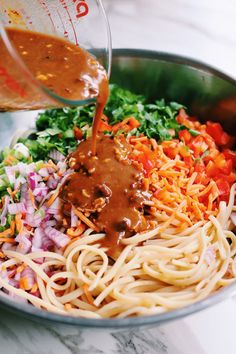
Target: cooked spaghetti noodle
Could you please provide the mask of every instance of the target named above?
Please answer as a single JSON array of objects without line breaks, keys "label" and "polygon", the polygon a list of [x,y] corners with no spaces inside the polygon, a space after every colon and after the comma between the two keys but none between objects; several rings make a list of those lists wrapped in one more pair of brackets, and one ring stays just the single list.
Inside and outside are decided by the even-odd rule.
[{"label": "cooked spaghetti noodle", "polygon": [[[233,169],[225,171],[228,158],[218,163],[216,173],[213,173],[212,161],[223,154],[210,135],[206,131],[206,126],[191,120],[182,111],[177,118],[189,129],[197,129],[199,133],[192,137],[180,131],[179,138],[157,144],[156,140],[145,137],[119,136],[111,140],[116,145],[116,154],[119,162],[115,162],[114,166],[120,166],[125,175],[125,168],[137,168],[139,172],[133,191],[142,196],[140,204],[131,204],[133,211],[130,218],[138,215],[141,222],[133,227],[131,221],[125,223],[123,230],[120,225],[115,237],[111,235],[112,230],[110,226],[102,226],[103,218],[99,216],[102,210],[110,207],[109,203],[111,196],[108,187],[115,193],[111,183],[103,189],[105,202],[99,198],[100,203],[90,204],[86,201],[92,196],[92,190],[83,189],[82,194],[84,205],[78,203],[78,195],[72,200],[70,185],[74,178],[78,178],[82,186],[85,166],[80,176],[75,154],[70,155],[68,159],[57,162],[50,160],[39,164],[19,162],[4,170],[15,189],[8,187],[8,194],[2,198],[1,223],[10,224],[0,233],[1,247],[0,286],[3,292],[14,298],[30,303],[37,308],[61,314],[91,318],[120,318],[132,316],[156,314],[182,307],[200,300],[235,281],[236,275],[236,236],[234,232],[235,192],[236,187]],[[211,151],[200,160],[197,154],[202,154],[203,141]],[[224,175],[229,177],[230,191],[226,188],[222,181]],[[17,192],[20,191],[20,200],[16,201]],[[12,215],[10,220],[6,221],[7,213]],[[199,144],[199,135],[205,139]],[[8,154],[7,161],[11,161],[12,157]]]}]

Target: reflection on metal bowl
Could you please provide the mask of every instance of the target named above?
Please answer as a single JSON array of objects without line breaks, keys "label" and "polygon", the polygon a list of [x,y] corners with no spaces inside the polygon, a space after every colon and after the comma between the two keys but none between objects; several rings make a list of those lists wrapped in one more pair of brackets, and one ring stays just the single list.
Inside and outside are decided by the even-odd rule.
[{"label": "reflection on metal bowl", "polygon": [[[236,133],[235,121],[236,117],[236,81],[204,64],[186,58],[158,52],[138,50],[121,49],[113,51],[113,62],[111,82],[138,93],[144,94],[149,99],[164,98],[168,101],[172,100],[185,104],[190,113],[203,120],[209,120],[220,121],[225,129],[234,134]],[[40,310],[32,306],[12,301],[6,296],[0,298],[0,306],[19,315],[43,322],[55,322],[68,324],[83,328],[104,329],[111,329],[154,326],[185,316],[204,309],[221,301],[231,294],[234,288],[234,284],[223,289],[201,301],[183,308],[158,315],[121,319],[89,319],[58,315]],[[0,120],[0,131],[4,128],[4,138],[9,140],[16,126],[27,129],[32,119],[26,120],[27,113],[16,113],[9,116],[2,116]]]}]

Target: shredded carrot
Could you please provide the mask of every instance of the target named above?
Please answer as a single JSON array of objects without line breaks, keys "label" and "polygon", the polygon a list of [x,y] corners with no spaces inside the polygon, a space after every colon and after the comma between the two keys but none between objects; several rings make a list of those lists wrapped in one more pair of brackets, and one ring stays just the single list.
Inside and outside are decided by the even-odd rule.
[{"label": "shredded carrot", "polygon": [[25,277],[24,277],[20,279],[19,284],[21,289],[25,290],[29,290],[32,288],[29,286],[28,279]]},{"label": "shredded carrot", "polygon": [[148,178],[143,178],[143,186],[146,192],[147,191],[149,190],[149,183],[150,185],[149,180]]},{"label": "shredded carrot", "polygon": [[12,219],[10,227],[11,231],[11,235],[14,235],[16,222],[13,220]]},{"label": "shredded carrot", "polygon": [[21,217],[22,219],[22,215],[23,214],[20,213],[16,214],[15,219],[16,224],[16,228],[19,234],[23,231],[23,223]]},{"label": "shredded carrot", "polygon": [[11,188],[9,186],[7,189],[8,194],[13,198],[14,196]]},{"label": "shredded carrot", "polygon": [[31,189],[29,189],[29,194],[31,202],[33,205],[34,209],[38,209],[37,208],[35,201],[35,198]]},{"label": "shredded carrot", "polygon": [[186,214],[178,212],[176,214],[176,218],[180,220],[180,221],[184,221],[190,226],[192,226],[192,222],[191,221]]},{"label": "shredded carrot", "polygon": [[81,221],[85,223],[88,227],[96,231],[97,233],[99,230],[96,225],[91,222],[84,214],[75,208],[74,209],[75,214],[79,217]]},{"label": "shredded carrot", "polygon": [[56,199],[58,197],[59,193],[59,189],[57,190],[56,190],[54,194],[50,197],[48,201],[45,203],[47,207],[50,207]]},{"label": "shredded carrot", "polygon": [[10,195],[13,200],[15,196],[19,191],[19,189],[17,189],[13,191],[12,190],[9,186],[7,189],[8,194]]},{"label": "shredded carrot", "polygon": [[17,273],[21,273],[25,268],[25,265],[23,264],[19,266],[18,266],[16,271]]},{"label": "shredded carrot", "polygon": [[4,238],[0,237],[0,242],[11,243],[15,243],[15,239],[11,238]]},{"label": "shredded carrot", "polygon": [[148,140],[149,139],[145,136],[143,137],[131,137],[130,140],[131,143],[138,142],[143,142]]},{"label": "shredded carrot", "polygon": [[15,161],[17,161],[17,159],[11,155],[8,155],[6,159],[4,161],[5,164],[8,165],[12,166]]},{"label": "shredded carrot", "polygon": [[94,299],[91,294],[89,290],[88,289],[88,285],[86,284],[84,284],[83,287],[84,292],[89,304],[94,305]]},{"label": "shredded carrot", "polygon": [[47,162],[51,165],[49,166],[52,167],[57,171],[58,170],[58,166],[51,160],[50,160]]},{"label": "shredded carrot", "polygon": [[140,126],[140,123],[133,117],[128,117],[122,121],[112,126],[112,132],[114,132],[114,133],[122,129],[124,129],[124,131],[129,131]]},{"label": "shredded carrot", "polygon": [[12,230],[13,229],[9,228],[7,229],[2,232],[0,232],[0,237],[2,238],[7,237],[12,235]]},{"label": "shredded carrot", "polygon": [[30,292],[33,293],[35,293],[38,289],[38,285],[39,284],[35,283],[32,288]]},{"label": "shredded carrot", "polygon": [[49,160],[48,163],[43,163],[41,166],[41,168],[54,168],[57,172],[58,168],[52,161],[53,160]]},{"label": "shredded carrot", "polygon": [[0,258],[5,258],[5,257],[4,253],[0,252]]}]

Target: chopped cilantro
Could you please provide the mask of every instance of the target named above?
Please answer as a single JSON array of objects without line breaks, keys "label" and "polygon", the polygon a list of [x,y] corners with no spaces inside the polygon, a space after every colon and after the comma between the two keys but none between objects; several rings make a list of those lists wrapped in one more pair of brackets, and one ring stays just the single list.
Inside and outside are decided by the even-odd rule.
[{"label": "chopped cilantro", "polygon": [[[150,138],[154,138],[158,141],[169,140],[178,136],[179,131],[186,128],[178,123],[176,119],[179,109],[184,106],[172,101],[168,106],[163,99],[152,103],[147,103],[144,96],[135,94],[116,85],[110,85],[110,97],[105,109],[104,113],[107,117],[111,126],[120,122],[125,118],[133,116],[139,121],[140,127],[128,133],[137,136],[143,134]],[[65,155],[76,148],[77,142],[74,133],[74,127],[78,127],[84,134],[84,138],[91,136],[91,128],[95,110],[95,105],[87,106],[75,108],[67,108],[47,110],[39,115],[36,121],[37,132],[26,139],[20,139],[19,141],[25,144],[29,149],[34,161],[45,160],[50,152],[55,149]],[[197,134],[193,130],[192,135]]]}]

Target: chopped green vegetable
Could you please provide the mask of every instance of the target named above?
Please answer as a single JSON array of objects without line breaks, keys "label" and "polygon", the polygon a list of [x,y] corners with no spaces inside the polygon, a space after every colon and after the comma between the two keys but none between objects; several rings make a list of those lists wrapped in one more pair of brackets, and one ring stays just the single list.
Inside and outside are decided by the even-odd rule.
[{"label": "chopped green vegetable", "polygon": [[[108,118],[111,126],[120,122],[125,118],[133,116],[139,121],[140,127],[132,130],[129,134],[138,136],[143,134],[150,138],[154,138],[161,141],[168,140],[178,136],[179,131],[186,128],[178,123],[176,119],[179,109],[184,106],[174,102],[167,105],[163,99],[150,104],[145,102],[145,98],[141,95],[137,95],[121,88],[116,85],[110,85],[110,97],[105,109],[104,113]],[[95,109],[94,105],[88,106],[74,108],[68,108],[47,110],[39,115],[36,122],[37,132],[26,139],[18,140],[27,146],[34,161],[45,160],[50,152],[56,149],[65,156],[76,148],[77,144],[74,133],[74,127],[78,127],[84,134],[84,138],[91,136],[91,130]],[[192,135],[197,134],[193,130]]]},{"label": "chopped green vegetable", "polygon": [[200,132],[192,129],[189,129],[189,131],[192,136],[196,136],[200,135]]}]

